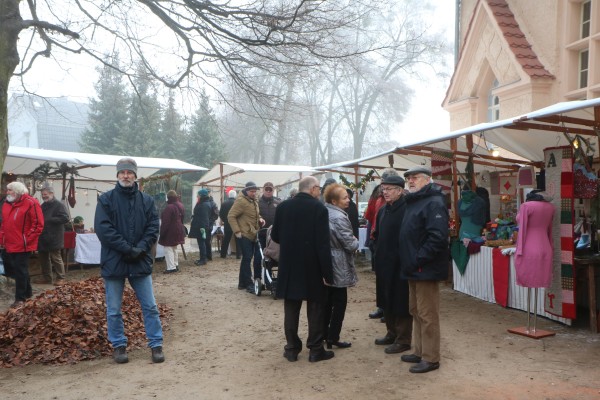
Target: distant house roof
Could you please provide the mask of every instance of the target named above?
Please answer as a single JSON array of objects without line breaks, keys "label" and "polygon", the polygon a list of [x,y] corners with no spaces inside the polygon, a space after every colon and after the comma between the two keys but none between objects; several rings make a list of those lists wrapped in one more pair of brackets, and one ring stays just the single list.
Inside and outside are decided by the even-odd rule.
[{"label": "distant house roof", "polygon": [[[38,143],[40,148],[63,151],[79,151],[79,141],[82,134],[88,125],[88,119],[89,107],[87,103],[74,102],[65,97],[55,98],[45,98],[29,95],[14,95],[12,107],[21,107],[33,117],[37,121]],[[13,109],[13,113],[19,111]]]}]

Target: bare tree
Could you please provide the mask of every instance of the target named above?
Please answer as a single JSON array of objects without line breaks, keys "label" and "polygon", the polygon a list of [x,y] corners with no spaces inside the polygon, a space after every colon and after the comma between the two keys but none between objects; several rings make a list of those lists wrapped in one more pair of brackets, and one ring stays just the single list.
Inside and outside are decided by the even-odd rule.
[{"label": "bare tree", "polygon": [[[252,85],[252,73],[286,76],[286,66],[301,67],[315,66],[332,58],[348,56],[368,49],[349,48],[341,45],[342,36],[334,33],[340,28],[349,26],[360,20],[360,15],[350,11],[349,4],[355,5],[362,0],[242,0],[234,2],[222,2],[206,0],[25,0],[0,0],[0,165],[3,165],[7,149],[7,116],[8,86],[13,77],[23,77],[32,67],[38,57],[51,57],[56,49],[68,54],[86,54],[101,63],[107,63],[105,55],[117,51],[122,57],[122,66],[111,66],[126,75],[133,76],[139,59],[152,77],[170,88],[178,87],[199,88],[198,79],[214,88],[224,74],[228,75],[237,86],[257,97],[262,94],[261,88]],[[19,38],[25,49],[19,54]]]}]

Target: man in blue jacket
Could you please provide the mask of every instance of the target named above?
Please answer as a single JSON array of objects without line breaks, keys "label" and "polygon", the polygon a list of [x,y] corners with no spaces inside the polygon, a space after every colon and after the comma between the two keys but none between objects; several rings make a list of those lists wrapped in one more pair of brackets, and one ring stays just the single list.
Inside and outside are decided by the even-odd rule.
[{"label": "man in blue jacket", "polygon": [[439,306],[440,302],[439,281],[447,279],[449,262],[448,229],[448,211],[445,198],[440,187],[432,182],[431,169],[421,166],[410,168],[404,174],[409,193],[405,198],[406,208],[400,231],[399,249],[401,256],[401,278],[409,281],[409,309],[413,319],[412,343],[413,353],[401,356],[402,361],[416,364],[408,370],[413,373],[425,373],[439,368],[440,354],[440,337]]},{"label": "man in blue jacket", "polygon": [[159,229],[159,219],[153,198],[138,190],[137,177],[137,163],[132,158],[123,158],[117,162],[117,183],[114,189],[102,194],[98,200],[95,217],[95,225],[96,233],[102,245],[101,256],[101,275],[104,279],[106,296],[108,338],[113,348],[113,359],[118,363],[128,363],[128,357],[126,352],[127,338],[124,333],[124,326],[121,310],[125,279],[127,278],[137,297],[142,309],[148,345],[151,349],[152,361],[158,363],[165,361],[162,347],[163,339],[162,328],[158,309],[153,292],[151,273],[152,269],[151,248],[157,240]]}]

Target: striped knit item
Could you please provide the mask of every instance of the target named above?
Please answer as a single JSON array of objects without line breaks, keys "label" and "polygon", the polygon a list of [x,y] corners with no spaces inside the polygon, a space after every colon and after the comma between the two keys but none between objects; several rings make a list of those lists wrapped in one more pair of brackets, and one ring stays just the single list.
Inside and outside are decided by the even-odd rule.
[{"label": "striped knit item", "polygon": [[573,205],[574,201],[573,172],[573,152],[570,146],[545,149],[546,192],[554,198],[552,202],[559,211],[555,213],[553,224],[554,262],[554,273],[551,286],[546,290],[545,303],[546,312],[567,318],[574,319],[576,315],[575,295],[573,226],[574,216]]}]

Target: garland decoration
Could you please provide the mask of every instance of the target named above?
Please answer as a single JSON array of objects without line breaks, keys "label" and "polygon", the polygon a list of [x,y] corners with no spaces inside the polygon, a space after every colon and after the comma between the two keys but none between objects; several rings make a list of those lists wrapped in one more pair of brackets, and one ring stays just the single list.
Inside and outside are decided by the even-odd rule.
[{"label": "garland decoration", "polygon": [[374,180],[373,176],[376,172],[375,169],[370,169],[372,170],[368,171],[366,175],[362,177],[360,181],[357,183],[352,182],[348,181],[344,175],[340,174],[339,177],[340,180],[343,185],[353,190],[357,190],[358,189],[362,191],[363,191],[367,183]]}]

